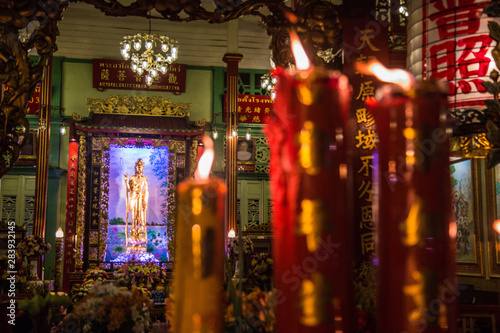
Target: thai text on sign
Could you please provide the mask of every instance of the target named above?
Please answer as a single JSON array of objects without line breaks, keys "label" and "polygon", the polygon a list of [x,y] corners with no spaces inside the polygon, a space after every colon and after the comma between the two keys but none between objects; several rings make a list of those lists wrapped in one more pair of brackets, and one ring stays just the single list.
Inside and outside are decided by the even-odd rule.
[{"label": "thai text on sign", "polygon": [[[262,123],[266,123],[270,115],[274,102],[270,96],[258,95],[238,95],[238,123],[254,123],[258,124]],[[224,103],[224,113],[223,120],[226,121],[226,113],[227,111]],[[227,99],[227,95],[225,95],[224,100],[225,102]]]},{"label": "thai text on sign", "polygon": [[422,51],[414,54],[422,54],[421,59],[414,58],[410,60],[412,66],[416,65],[414,72],[420,72],[425,77],[432,77],[449,81],[449,108],[454,109],[477,107],[483,107],[485,98],[491,98],[481,83],[488,80],[488,76],[493,66],[491,54],[492,40],[489,36],[488,23],[491,19],[482,13],[484,8],[491,1],[468,0],[450,1],[440,0],[434,1],[422,0],[422,20],[420,24],[423,32]]},{"label": "thai text on sign", "polygon": [[132,70],[130,61],[111,60],[103,59],[93,59],[93,87],[99,90],[108,89],[136,90],[159,91],[171,92],[178,94],[185,92],[186,78],[186,64],[172,64],[168,65],[168,69],[166,74],[159,73],[159,75],[149,87],[145,82],[146,74],[139,75]]}]

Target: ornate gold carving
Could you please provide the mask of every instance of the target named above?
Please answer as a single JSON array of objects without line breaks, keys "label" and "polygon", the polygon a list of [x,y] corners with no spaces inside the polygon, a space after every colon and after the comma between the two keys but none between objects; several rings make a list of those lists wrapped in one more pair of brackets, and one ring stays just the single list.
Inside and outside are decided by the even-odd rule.
[{"label": "ornate gold carving", "polygon": [[185,153],[186,149],[186,141],[172,140],[168,142],[169,147],[174,147],[174,148],[176,151],[176,153],[180,153],[181,154]]},{"label": "ornate gold carving", "polygon": [[98,259],[98,247],[90,247],[89,250],[89,260],[93,261],[97,261]]},{"label": "ornate gold carving", "polygon": [[115,95],[117,96],[112,96],[107,99],[99,99],[87,98],[88,111],[98,114],[110,114],[153,116],[186,117],[189,117],[190,113],[191,103],[175,103],[168,99],[163,98],[159,96],[150,97],[144,96],[137,96]]},{"label": "ornate gold carving", "polygon": [[72,119],[76,121],[83,121],[84,118],[82,118],[84,117],[76,113],[73,113],[72,115]]},{"label": "ornate gold carving", "polygon": [[87,163],[86,137],[83,132],[79,132],[80,138],[79,146],[78,171],[78,195],[77,199],[76,222],[76,229],[75,250],[76,248],[75,263],[75,267],[82,267],[83,263],[83,246],[84,242],[85,220],[86,187],[87,171],[86,167]]},{"label": "ornate gold carving", "polygon": [[[168,176],[167,191],[167,224],[168,254],[170,261],[174,260],[175,256],[175,229],[174,225],[175,217],[176,197],[177,179],[177,169],[174,162],[177,158],[177,148],[179,141],[172,140],[169,143]],[[180,142],[183,147],[185,146],[185,142]]]},{"label": "ornate gold carving", "polygon": [[130,145],[139,144],[153,148],[157,147],[166,146],[170,144],[170,140],[161,139],[157,139],[129,138],[123,138],[119,137],[121,138],[113,138],[104,143],[108,147],[105,149],[109,149],[109,145],[113,144],[118,145],[122,147],[125,147]]},{"label": "ornate gold carving", "polygon": [[195,171],[197,167],[198,153],[198,140],[193,140],[191,144],[191,148],[189,154],[189,176],[194,176]]},{"label": "ornate gold carving", "polygon": [[[57,23],[61,18],[67,3],[59,0],[54,0],[49,3],[45,1],[14,1],[4,2],[1,9],[0,36],[0,83],[5,84],[6,89],[3,93],[0,105],[0,117],[1,121],[0,130],[0,177],[7,173],[19,157],[21,149],[27,141],[30,127],[25,114],[27,103],[33,95],[37,84],[41,82],[46,64],[56,49],[55,41],[58,34]],[[29,49],[35,49],[40,57],[35,64],[28,56]],[[29,32],[32,22],[40,23],[37,28]],[[24,135],[21,143],[16,132],[21,130]]]},{"label": "ornate gold carving", "polygon": [[321,233],[324,227],[326,215],[326,211],[323,202],[318,200],[310,200],[306,199],[301,202],[302,213],[301,211],[299,222],[299,233],[306,236],[306,242],[308,250],[312,253],[319,247],[321,239]]},{"label": "ornate gold carving", "polygon": [[101,166],[103,162],[102,159],[102,151],[100,150],[93,150],[92,157],[92,165],[95,166]]},{"label": "ornate gold carving", "polygon": [[91,231],[89,237],[89,243],[92,245],[98,245],[99,243],[99,232],[97,231]]},{"label": "ornate gold carving", "polygon": [[263,232],[270,233],[271,231],[271,224],[268,222],[265,223],[256,225],[252,225],[247,227],[245,225],[245,231],[244,229],[245,234],[248,234],[254,232]]},{"label": "ornate gold carving", "polygon": [[475,133],[452,137],[450,141],[450,155],[457,157],[467,158],[486,157],[490,151],[491,147],[485,132],[480,133]]},{"label": "ornate gold carving", "polygon": [[100,205],[99,234],[100,239],[99,242],[99,250],[98,255],[100,261],[104,261],[105,257],[106,244],[108,228],[109,218],[108,210],[109,204],[109,172],[110,154],[109,149],[110,147],[108,138],[102,138],[103,144],[103,149],[101,152],[102,156],[101,177],[100,181],[101,185]]},{"label": "ornate gold carving", "polygon": [[206,125],[207,121],[205,118],[203,118],[199,120],[194,122],[194,125],[200,127],[204,127]]}]

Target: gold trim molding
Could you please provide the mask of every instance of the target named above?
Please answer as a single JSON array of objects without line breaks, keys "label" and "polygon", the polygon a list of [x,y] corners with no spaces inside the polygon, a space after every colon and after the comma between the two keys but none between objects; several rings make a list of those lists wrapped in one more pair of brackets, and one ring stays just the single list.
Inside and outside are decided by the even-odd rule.
[{"label": "gold trim molding", "polygon": [[486,158],[490,150],[490,144],[486,136],[486,133],[474,133],[465,135],[457,136],[452,137],[450,141],[450,155],[454,157],[469,158]]},{"label": "gold trim molding", "polygon": [[115,95],[105,99],[101,99],[87,98],[88,111],[97,114],[130,115],[153,116],[184,117],[189,117],[190,115],[191,103],[175,103],[168,99],[157,96],[152,97],[142,96],[137,96]]}]

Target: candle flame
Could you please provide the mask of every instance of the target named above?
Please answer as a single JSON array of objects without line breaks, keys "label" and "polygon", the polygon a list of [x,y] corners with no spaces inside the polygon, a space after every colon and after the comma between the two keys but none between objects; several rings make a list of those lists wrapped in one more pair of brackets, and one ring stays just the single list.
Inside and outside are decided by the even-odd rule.
[{"label": "candle flame", "polygon": [[310,67],[310,63],[308,58],[298,36],[296,32],[292,30],[291,32],[290,30],[290,37],[292,48],[292,52],[294,56],[296,64],[296,67],[300,70],[306,70]]},{"label": "candle flame", "polygon": [[493,228],[496,232],[500,234],[500,220],[495,220],[493,224]]},{"label": "candle flame", "polygon": [[200,159],[199,158],[198,166],[195,173],[194,178],[198,181],[206,180],[209,178],[209,174],[211,169],[214,158],[214,153],[213,142],[210,137],[205,135],[202,139],[202,142],[204,146],[204,151]]},{"label": "candle flame", "polygon": [[363,74],[370,75],[374,75],[381,81],[393,83],[398,85],[405,91],[409,91],[414,84],[414,77],[409,73],[401,69],[389,69],[384,66],[376,60],[374,60],[367,63],[362,63],[358,62],[356,67],[359,72]]}]

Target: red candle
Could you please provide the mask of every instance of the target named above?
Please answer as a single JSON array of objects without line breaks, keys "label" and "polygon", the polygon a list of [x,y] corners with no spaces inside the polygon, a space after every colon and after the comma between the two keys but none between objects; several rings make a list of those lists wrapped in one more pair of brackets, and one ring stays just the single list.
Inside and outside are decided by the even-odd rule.
[{"label": "red candle", "polygon": [[347,125],[350,95],[347,78],[336,72],[329,72],[316,68],[300,69],[300,60],[296,60],[299,70],[290,71],[279,69],[274,73],[278,78],[274,117],[266,128],[271,152],[271,187],[274,204],[273,237],[274,268],[277,293],[276,332],[353,332],[352,258],[353,229],[348,202],[348,165],[346,157]]},{"label": "red candle", "polygon": [[387,85],[380,89],[373,109],[379,141],[374,158],[376,192],[375,197],[377,238],[376,249],[378,261],[377,316],[377,332],[456,332],[454,304],[457,298],[454,274],[453,228],[451,210],[451,186],[449,170],[449,129],[446,121],[447,107],[446,91],[434,81],[422,81],[417,88]]}]

